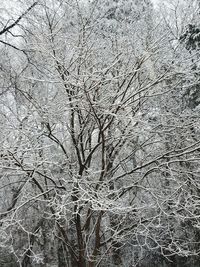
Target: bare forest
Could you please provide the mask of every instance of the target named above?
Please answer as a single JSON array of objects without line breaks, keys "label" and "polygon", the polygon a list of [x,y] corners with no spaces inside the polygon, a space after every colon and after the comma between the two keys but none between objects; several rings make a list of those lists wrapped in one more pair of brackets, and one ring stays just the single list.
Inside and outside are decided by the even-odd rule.
[{"label": "bare forest", "polygon": [[0,231],[0,267],[200,267],[200,42],[200,0],[162,0],[154,2],[147,0],[14,0],[9,2],[3,1],[0,10]]}]

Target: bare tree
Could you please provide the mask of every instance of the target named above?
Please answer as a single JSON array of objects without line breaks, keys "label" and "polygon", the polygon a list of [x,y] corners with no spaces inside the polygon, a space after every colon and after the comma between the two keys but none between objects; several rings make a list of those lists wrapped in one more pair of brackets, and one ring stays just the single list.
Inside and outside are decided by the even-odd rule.
[{"label": "bare tree", "polygon": [[15,26],[26,15],[26,26],[22,29],[25,42],[21,45],[28,56],[28,62],[19,56],[16,69],[11,62],[8,70],[10,86],[1,103],[1,116],[4,123],[1,140],[1,197],[7,196],[1,207],[1,228],[3,238],[0,244],[9,248],[18,259],[20,266],[34,266],[38,264],[46,266],[55,262],[59,267],[137,266],[148,253],[160,255],[166,259],[174,261],[175,256],[185,257],[199,254],[195,229],[199,228],[199,185],[198,181],[199,151],[200,146],[197,127],[198,119],[183,109],[182,102],[183,89],[187,82],[187,74],[179,66],[187,63],[187,56],[180,55],[180,50],[170,43],[172,34],[168,24],[152,21],[153,8],[149,1],[133,6],[133,1],[114,1],[109,4],[105,1],[94,1],[90,2],[53,0],[36,2],[17,20],[11,25]]}]

